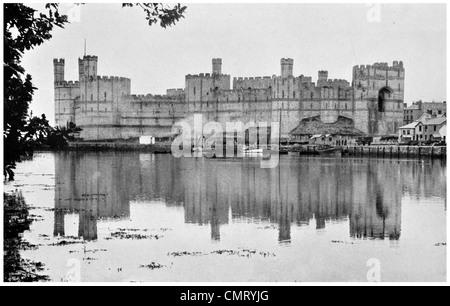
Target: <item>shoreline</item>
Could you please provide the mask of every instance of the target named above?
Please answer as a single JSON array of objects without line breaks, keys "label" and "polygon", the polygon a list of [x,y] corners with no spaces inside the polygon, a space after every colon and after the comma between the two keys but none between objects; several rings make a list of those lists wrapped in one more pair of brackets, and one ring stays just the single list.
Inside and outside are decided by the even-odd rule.
[{"label": "shoreline", "polygon": [[[419,158],[446,159],[447,146],[403,146],[381,145],[372,145],[370,146],[342,146],[340,150],[336,155],[356,157],[406,158]],[[71,142],[67,148],[60,150],[63,151],[131,151],[145,152],[157,154],[170,154],[171,150],[171,144],[163,144],[159,145],[116,142]],[[308,156],[321,156],[317,151],[318,146],[310,145],[306,145],[294,150],[287,150],[289,154],[296,154]],[[51,149],[47,151],[56,151]]]}]

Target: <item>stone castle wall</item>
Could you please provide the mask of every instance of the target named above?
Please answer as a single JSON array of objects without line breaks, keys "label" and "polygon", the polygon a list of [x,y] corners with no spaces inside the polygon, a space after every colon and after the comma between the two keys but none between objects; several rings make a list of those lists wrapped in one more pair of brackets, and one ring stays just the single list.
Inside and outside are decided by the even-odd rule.
[{"label": "stone castle wall", "polygon": [[281,76],[264,77],[236,78],[231,82],[230,75],[222,74],[222,60],[213,58],[212,74],[185,75],[185,89],[168,89],[166,95],[130,95],[131,80],[123,77],[102,77],[97,75],[97,56],[86,56],[79,60],[79,82],[65,82],[64,77],[64,60],[55,60],[55,112],[57,125],[63,125],[71,121],[83,129],[81,137],[87,140],[124,139],[170,132],[174,124],[182,120],[190,121],[195,114],[203,114],[203,122],[216,121],[225,126],[226,122],[240,121],[244,123],[253,122],[280,122],[282,137],[289,137],[290,132],[295,129],[302,119],[319,116],[324,123],[334,123],[340,115],[353,120],[356,128],[367,134],[375,135],[395,134],[403,119],[404,68],[402,62],[394,62],[392,67],[385,63],[378,63],[353,67],[353,83],[340,79],[328,79],[328,71],[319,71],[317,86],[308,75],[293,76],[293,61],[289,59],[281,59]]}]

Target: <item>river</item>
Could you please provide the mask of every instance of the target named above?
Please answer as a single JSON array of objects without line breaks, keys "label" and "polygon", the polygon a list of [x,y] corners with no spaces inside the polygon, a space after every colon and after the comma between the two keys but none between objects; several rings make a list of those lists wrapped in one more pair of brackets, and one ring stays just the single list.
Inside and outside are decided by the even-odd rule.
[{"label": "river", "polygon": [[4,183],[5,192],[20,189],[36,220],[22,238],[39,247],[21,251],[21,256],[44,264],[44,272],[52,281],[113,282],[119,281],[136,282],[328,282],[367,281],[371,279],[373,268],[377,268],[379,280],[386,282],[409,281],[446,281],[446,162],[439,160],[350,158],[281,156],[280,167],[264,170],[256,158],[235,159],[175,158],[169,155],[128,152],[67,152],[51,153],[43,152],[17,165],[15,181]]}]

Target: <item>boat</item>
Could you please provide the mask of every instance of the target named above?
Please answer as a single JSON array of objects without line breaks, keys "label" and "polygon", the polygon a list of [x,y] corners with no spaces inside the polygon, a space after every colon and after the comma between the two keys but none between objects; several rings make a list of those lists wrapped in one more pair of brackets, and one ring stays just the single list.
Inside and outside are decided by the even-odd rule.
[{"label": "boat", "polygon": [[244,145],[241,149],[241,150],[244,154],[253,155],[263,154],[264,153],[264,149],[262,148],[252,148],[245,146]]},{"label": "boat", "polygon": [[321,155],[334,154],[334,153],[339,151],[339,148],[333,147],[335,146],[325,145],[321,145],[317,147],[316,152]]},{"label": "boat", "polygon": [[290,151],[289,147],[280,147],[280,148],[278,152],[279,155],[288,155]]},{"label": "boat", "polygon": [[154,155],[155,154],[168,154],[172,152],[170,146],[155,146],[152,151]]}]

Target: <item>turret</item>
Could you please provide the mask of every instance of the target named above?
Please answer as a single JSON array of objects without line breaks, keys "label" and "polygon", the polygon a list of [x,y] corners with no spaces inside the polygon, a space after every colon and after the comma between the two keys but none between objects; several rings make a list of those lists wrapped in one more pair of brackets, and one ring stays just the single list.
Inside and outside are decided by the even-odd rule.
[{"label": "turret", "polygon": [[283,78],[287,78],[292,76],[293,74],[293,59],[289,58],[285,59],[286,58],[282,58],[281,61],[281,77]]},{"label": "turret", "polygon": [[318,86],[321,83],[326,83],[328,79],[328,71],[321,70],[319,71],[318,72]]},{"label": "turret", "polygon": [[55,59],[53,60],[54,66],[54,82],[57,83],[64,82],[64,78],[65,60],[63,59]]},{"label": "turret", "polygon": [[78,59],[79,69],[79,80],[82,81],[84,77],[86,81],[87,80],[98,77],[97,76],[97,67],[98,57],[96,56],[85,55],[82,59]]},{"label": "turret", "polygon": [[212,74],[215,75],[221,75],[222,61],[220,58],[213,58],[212,61]]}]

